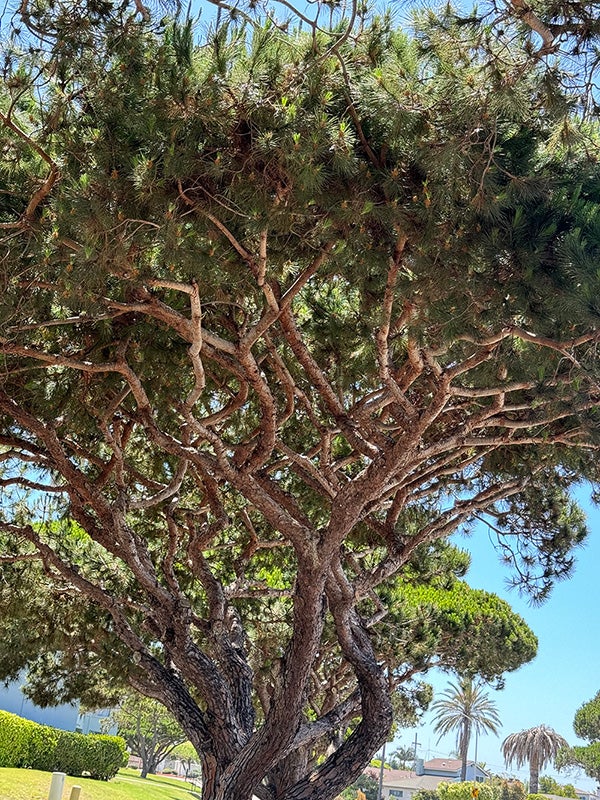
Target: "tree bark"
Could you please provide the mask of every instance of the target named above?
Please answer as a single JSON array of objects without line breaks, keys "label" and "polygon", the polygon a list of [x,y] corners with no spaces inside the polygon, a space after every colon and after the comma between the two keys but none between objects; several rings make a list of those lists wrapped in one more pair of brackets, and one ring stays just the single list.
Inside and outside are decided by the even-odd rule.
[{"label": "tree bark", "polygon": [[533,755],[530,762],[530,780],[529,793],[534,794],[538,793],[539,787],[539,765],[538,758],[534,755]]}]

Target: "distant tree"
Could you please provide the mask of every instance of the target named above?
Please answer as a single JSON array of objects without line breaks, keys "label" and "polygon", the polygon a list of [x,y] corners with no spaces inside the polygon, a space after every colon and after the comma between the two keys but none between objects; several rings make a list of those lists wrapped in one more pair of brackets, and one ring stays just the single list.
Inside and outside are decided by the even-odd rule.
[{"label": "distant tree", "polygon": [[117,726],[119,735],[124,738],[131,753],[142,760],[141,777],[145,778],[149,774],[155,773],[161,761],[171,754],[175,747],[182,744],[187,738],[171,714],[158,702],[142,696],[132,694],[127,696],[103,723],[107,727]]},{"label": "distant tree", "polygon": [[600,741],[600,691],[591,700],[583,704],[575,713],[573,724],[574,731],[577,736],[590,742],[595,742]]},{"label": "distant tree", "polygon": [[582,705],[575,714],[573,724],[576,735],[589,741],[589,744],[562,748],[557,755],[556,762],[557,768],[562,769],[573,767],[579,767],[589,776],[600,782],[600,691],[593,698]]},{"label": "distant tree", "polygon": [[550,776],[541,776],[539,780],[539,792],[546,794],[552,794],[565,797],[576,798],[577,796],[574,786],[571,784],[560,784],[557,780]]},{"label": "distant tree", "polygon": [[437,794],[440,800],[472,800],[476,791],[477,800],[499,800],[500,792],[499,788],[491,783],[477,783],[473,781],[465,781],[458,783],[454,782],[450,783],[444,782],[440,783],[437,788]]},{"label": "distant tree", "polygon": [[534,794],[538,792],[539,786],[539,773],[542,768],[553,761],[562,747],[568,747],[567,741],[550,727],[542,724],[538,726],[509,735],[502,744],[502,751],[507,765],[514,763],[518,768],[528,762],[530,771],[529,786],[530,793]]},{"label": "distant tree", "polygon": [[590,777],[600,783],[600,742],[593,742],[588,745],[580,745],[562,748],[557,755],[555,762],[557,769],[561,770],[571,768],[580,768]]},{"label": "distant tree", "polygon": [[170,755],[179,761],[183,767],[186,780],[190,777],[194,765],[199,765],[200,759],[194,747],[191,742],[187,741],[174,747]]},{"label": "distant tree", "polygon": [[414,761],[414,750],[412,747],[400,746],[390,753],[389,761],[391,769],[407,769],[411,768]]},{"label": "distant tree", "polygon": [[522,782],[517,780],[508,780],[504,778],[497,777],[493,777],[491,782],[499,787],[499,800],[525,800],[527,793]]},{"label": "distant tree", "polygon": [[440,735],[439,739],[451,732],[456,732],[457,749],[462,762],[461,769],[461,781],[465,781],[469,743],[473,730],[480,734],[487,731],[496,734],[500,721],[495,703],[488,696],[483,690],[481,683],[474,682],[472,678],[462,677],[457,684],[450,683],[450,687],[442,693],[442,698],[434,702],[431,708],[435,713],[436,723],[433,730]]}]

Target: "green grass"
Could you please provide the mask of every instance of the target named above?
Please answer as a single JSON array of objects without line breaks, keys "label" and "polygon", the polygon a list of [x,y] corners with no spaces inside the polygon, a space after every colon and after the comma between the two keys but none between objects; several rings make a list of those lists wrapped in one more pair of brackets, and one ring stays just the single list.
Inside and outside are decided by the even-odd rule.
[{"label": "green grass", "polygon": [[[142,780],[136,770],[121,770],[118,775],[109,782],[97,781],[91,779],[66,777],[63,800],[69,800],[71,786],[78,785],[82,787],[80,800],[193,800],[188,783],[174,779],[151,776]],[[31,770],[0,768],[0,800],[47,800],[51,781],[51,773]]]}]

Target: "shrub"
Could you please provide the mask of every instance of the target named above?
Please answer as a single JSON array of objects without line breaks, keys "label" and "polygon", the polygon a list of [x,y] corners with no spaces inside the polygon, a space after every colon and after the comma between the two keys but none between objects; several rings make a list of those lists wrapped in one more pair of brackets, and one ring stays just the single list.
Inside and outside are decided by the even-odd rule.
[{"label": "shrub", "polygon": [[439,800],[439,796],[435,790],[424,789],[420,789],[414,796],[413,800]]},{"label": "shrub", "polygon": [[9,713],[0,711],[0,767],[26,767],[48,771],[60,771],[79,778],[84,773],[95,779],[107,780],[114,776],[123,764],[125,753],[125,742],[121,737],[96,734],[82,734],[69,732],[38,724]]},{"label": "shrub", "polygon": [[55,755],[56,747],[61,731],[55,728],[34,723],[30,723],[27,761],[25,766],[46,771],[53,771],[57,770],[55,763]]},{"label": "shrub", "polygon": [[500,794],[500,788],[488,782],[478,782],[467,781],[458,783],[449,783],[443,782],[438,785],[437,792],[440,800],[473,800],[473,790],[477,790],[477,796],[478,800],[499,800]]},{"label": "shrub", "polygon": [[25,765],[28,759],[28,752],[31,729],[35,724],[7,712],[0,711],[0,767],[19,767]]}]

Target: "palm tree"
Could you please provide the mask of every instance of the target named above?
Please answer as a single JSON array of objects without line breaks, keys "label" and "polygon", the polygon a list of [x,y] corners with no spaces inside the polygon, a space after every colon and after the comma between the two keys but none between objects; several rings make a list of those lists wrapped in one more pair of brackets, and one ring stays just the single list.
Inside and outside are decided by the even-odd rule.
[{"label": "palm tree", "polygon": [[507,766],[514,762],[517,768],[528,762],[530,770],[529,791],[532,795],[538,792],[540,770],[555,758],[560,748],[569,746],[567,741],[550,727],[545,725],[539,726],[511,734],[502,742],[502,750]]},{"label": "palm tree", "polygon": [[479,734],[488,731],[497,735],[497,728],[500,724],[496,705],[482,689],[482,684],[466,677],[461,677],[457,684],[450,683],[449,688],[442,692],[443,699],[437,700],[432,704],[432,708],[436,713],[436,723],[433,731],[440,734],[438,742],[444,735],[456,731],[457,750],[462,761],[461,772],[461,781],[465,781],[466,775],[468,748],[472,732]]}]

